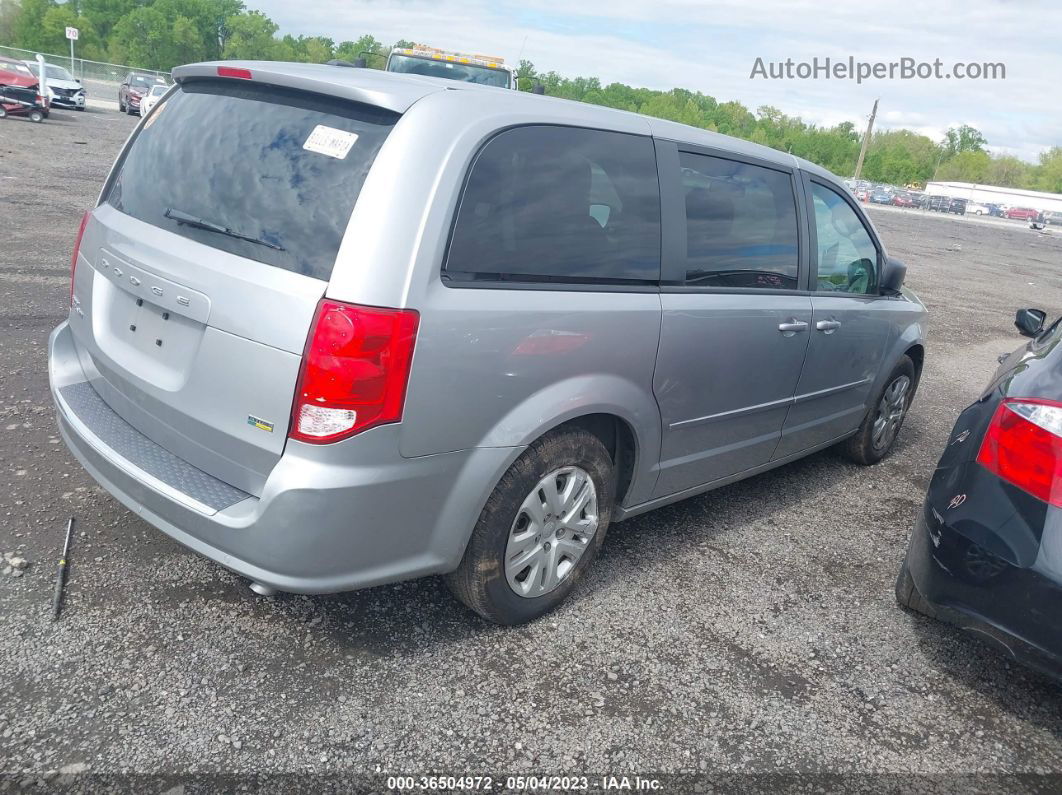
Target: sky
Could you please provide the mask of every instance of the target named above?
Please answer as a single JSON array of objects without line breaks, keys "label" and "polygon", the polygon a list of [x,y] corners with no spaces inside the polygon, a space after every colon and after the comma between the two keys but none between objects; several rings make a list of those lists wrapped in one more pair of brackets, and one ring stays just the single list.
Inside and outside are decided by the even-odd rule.
[{"label": "sky", "polygon": [[[326,35],[337,42],[371,34],[387,45],[401,38],[453,50],[500,55],[513,65],[521,58],[532,61],[538,70],[665,90],[678,87],[710,94],[720,101],[738,100],[752,110],[767,104],[812,123],[830,125],[849,120],[863,127],[875,99],[880,99],[876,129],[907,128],[939,140],[947,128],[967,124],[982,130],[993,153],[1012,154],[1034,163],[1042,150],[1062,144],[1062,45],[1062,3],[1057,0],[924,0],[916,2],[777,0],[583,0],[568,3],[520,0],[245,0],[248,7],[263,11],[280,26],[280,34]],[[907,57],[920,61],[942,60],[945,73],[956,63],[1004,63],[1006,79],[986,80],[929,78],[904,80],[766,79],[750,77],[755,63],[813,60],[887,62]]]}]

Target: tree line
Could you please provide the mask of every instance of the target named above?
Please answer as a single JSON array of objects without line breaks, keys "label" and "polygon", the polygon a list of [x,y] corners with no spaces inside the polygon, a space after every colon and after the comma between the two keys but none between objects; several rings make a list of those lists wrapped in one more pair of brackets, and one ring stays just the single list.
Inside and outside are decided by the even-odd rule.
[{"label": "tree line", "polygon": [[[48,53],[66,52],[65,27],[79,27],[78,55],[85,58],[166,71],[179,64],[213,59],[249,59],[320,62],[335,58],[352,61],[363,56],[370,68],[383,68],[389,47],[370,35],[339,42],[324,36],[278,36],[278,26],[265,14],[247,8],[241,0],[21,0],[9,0],[0,6],[0,44]],[[647,114],[757,142],[807,159],[841,175],[853,174],[863,132],[851,121],[827,127],[811,124],[766,105],[753,111],[737,101],[722,101],[701,92],[678,88],[667,91],[633,87],[618,82],[603,85],[598,78],[565,77],[553,71],[541,73],[526,59],[518,67],[520,89],[529,90],[539,82],[549,95]],[[949,130],[941,142],[905,129],[875,132],[869,145],[862,175],[869,180],[897,185],[922,184],[931,179],[959,181],[1062,192],[1062,146],[1043,152],[1037,164],[987,151],[988,142],[979,131],[966,125]],[[400,41],[390,46],[410,46],[412,42]]]}]

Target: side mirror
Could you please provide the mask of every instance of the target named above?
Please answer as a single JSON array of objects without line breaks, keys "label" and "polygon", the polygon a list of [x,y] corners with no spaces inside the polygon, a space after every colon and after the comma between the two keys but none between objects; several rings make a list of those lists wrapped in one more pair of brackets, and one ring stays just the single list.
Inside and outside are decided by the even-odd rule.
[{"label": "side mirror", "polygon": [[538,95],[545,95],[545,85],[536,82],[532,87],[532,93]]},{"label": "side mirror", "polygon": [[895,294],[899,292],[904,282],[907,270],[907,266],[899,260],[889,256],[884,263],[879,281],[881,294]]},{"label": "side mirror", "polygon": [[1021,335],[1032,338],[1038,337],[1042,332],[1047,316],[1045,311],[1033,308],[1026,308],[1017,310],[1015,318],[1015,326]]}]

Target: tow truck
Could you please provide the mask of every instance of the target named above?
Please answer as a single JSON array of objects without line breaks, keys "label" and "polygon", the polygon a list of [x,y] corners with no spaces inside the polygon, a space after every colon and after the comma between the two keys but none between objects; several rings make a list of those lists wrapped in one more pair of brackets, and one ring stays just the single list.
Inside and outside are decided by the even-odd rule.
[{"label": "tow truck", "polygon": [[391,50],[386,63],[385,71],[425,75],[512,89],[518,88],[515,70],[504,63],[503,57],[464,54],[415,44],[412,48],[396,47]]}]

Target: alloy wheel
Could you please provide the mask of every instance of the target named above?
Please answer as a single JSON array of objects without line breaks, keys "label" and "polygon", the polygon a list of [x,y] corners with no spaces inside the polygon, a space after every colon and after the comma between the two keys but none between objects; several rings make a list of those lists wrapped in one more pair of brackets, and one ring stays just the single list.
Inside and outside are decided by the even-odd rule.
[{"label": "alloy wheel", "polygon": [[504,570],[508,584],[518,596],[532,598],[544,595],[556,589],[569,577],[588,546],[599,526],[597,490],[588,472],[577,466],[565,466],[544,476],[522,503],[512,524],[505,552]]},{"label": "alloy wheel", "polygon": [[875,449],[880,451],[888,448],[894,440],[901,426],[908,407],[908,402],[911,380],[907,375],[900,375],[888,385],[879,403],[872,430],[871,438]]}]

